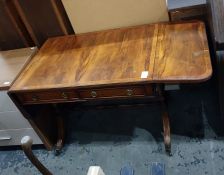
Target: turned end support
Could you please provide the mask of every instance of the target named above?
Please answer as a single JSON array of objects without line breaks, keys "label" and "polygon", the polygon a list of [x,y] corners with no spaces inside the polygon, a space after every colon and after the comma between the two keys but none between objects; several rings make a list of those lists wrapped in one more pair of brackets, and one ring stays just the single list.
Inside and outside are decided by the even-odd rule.
[{"label": "turned end support", "polygon": [[52,173],[41,163],[33,153],[32,151],[32,147],[33,141],[31,137],[29,136],[24,136],[21,140],[21,145],[24,152],[27,157],[31,162],[42,174],[47,175],[52,175]]},{"label": "turned end support", "polygon": [[21,145],[23,149],[26,148],[24,149],[28,148],[31,149],[33,142],[32,138],[29,136],[24,136],[21,140]]}]

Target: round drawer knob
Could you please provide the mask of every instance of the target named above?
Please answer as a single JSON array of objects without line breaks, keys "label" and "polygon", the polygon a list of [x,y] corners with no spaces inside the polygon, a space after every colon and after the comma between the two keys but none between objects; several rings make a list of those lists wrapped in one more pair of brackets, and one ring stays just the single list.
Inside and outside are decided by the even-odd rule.
[{"label": "round drawer knob", "polygon": [[131,89],[127,89],[127,94],[128,96],[132,96],[133,94],[133,90]]},{"label": "round drawer knob", "polygon": [[95,98],[96,96],[97,98],[97,94],[96,91],[91,91],[91,97]]},{"label": "round drawer knob", "polygon": [[62,91],[62,96],[64,99],[68,99],[68,97],[67,93],[63,92]]},{"label": "round drawer knob", "polygon": [[38,102],[38,98],[37,95],[33,95],[32,98],[32,100],[36,102],[37,100]]}]

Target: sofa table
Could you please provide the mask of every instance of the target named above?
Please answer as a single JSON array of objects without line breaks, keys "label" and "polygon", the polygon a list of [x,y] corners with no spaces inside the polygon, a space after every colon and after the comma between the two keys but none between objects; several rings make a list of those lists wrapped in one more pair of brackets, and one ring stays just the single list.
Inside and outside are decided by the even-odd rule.
[{"label": "sofa table", "polygon": [[52,149],[55,144],[57,150],[61,149],[64,141],[63,114],[61,106],[82,101],[119,99],[148,98],[152,100],[160,101],[162,105],[162,114],[164,133],[164,139],[166,151],[170,154],[170,130],[168,114],[164,101],[163,90],[164,83],[197,83],[205,81],[211,77],[212,70],[204,23],[197,21],[187,23],[162,23],[124,28],[74,35],[52,38],[47,40],[38,53],[23,70],[11,87],[9,91],[9,95],[39,135],[48,150]]}]

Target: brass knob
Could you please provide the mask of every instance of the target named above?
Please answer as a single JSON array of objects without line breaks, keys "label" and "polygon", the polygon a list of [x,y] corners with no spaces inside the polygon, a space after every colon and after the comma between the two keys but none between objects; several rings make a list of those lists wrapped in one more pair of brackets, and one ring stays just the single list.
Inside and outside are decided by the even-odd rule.
[{"label": "brass knob", "polygon": [[32,98],[33,101],[38,101],[38,99],[37,95],[33,95]]},{"label": "brass knob", "polygon": [[133,94],[133,90],[131,89],[127,89],[127,94],[128,96],[132,96]]},{"label": "brass knob", "polygon": [[96,99],[97,95],[96,91],[91,91],[91,95],[94,99],[95,97]]},{"label": "brass knob", "polygon": [[68,97],[67,93],[63,92],[62,91],[62,96],[64,99],[68,99]]}]

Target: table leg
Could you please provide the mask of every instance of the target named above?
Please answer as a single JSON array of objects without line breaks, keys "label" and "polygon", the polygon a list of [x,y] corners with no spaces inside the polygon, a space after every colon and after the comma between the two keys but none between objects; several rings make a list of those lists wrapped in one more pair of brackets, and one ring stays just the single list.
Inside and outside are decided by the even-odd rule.
[{"label": "table leg", "polygon": [[171,143],[170,130],[170,126],[168,110],[167,108],[165,94],[164,89],[164,85],[158,85],[157,88],[157,92],[160,97],[162,97],[163,100],[161,101],[162,113],[163,129],[164,134],[164,138],[165,150],[167,154],[171,156]]},{"label": "table leg", "polygon": [[56,155],[60,154],[61,151],[63,147],[64,143],[65,132],[64,129],[64,121],[62,116],[60,115],[59,114],[56,118],[57,122],[57,128],[58,132],[57,137],[57,142],[55,148],[55,153]]},{"label": "table leg", "polygon": [[38,170],[44,175],[52,175],[52,173],[40,162],[34,154],[33,155],[32,148],[31,149],[33,141],[29,136],[26,136],[22,138],[21,143],[22,148],[24,152],[27,157]]},{"label": "table leg", "polygon": [[65,136],[64,120],[63,116],[62,116],[58,105],[57,104],[53,104],[53,108],[54,108],[56,114],[56,118],[57,132],[57,141],[55,147],[55,155],[59,155],[61,152],[64,144]]},{"label": "table leg", "polygon": [[161,102],[164,104],[162,104],[163,108],[162,115],[163,124],[164,138],[165,149],[167,153],[167,154],[171,155],[171,145],[170,130],[170,126],[169,117],[165,102]]}]

